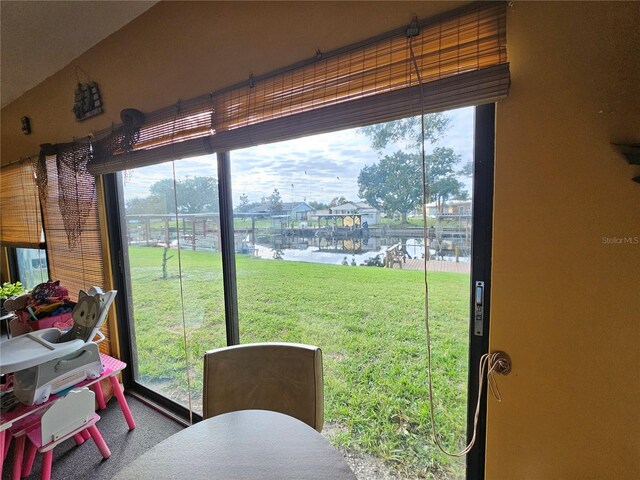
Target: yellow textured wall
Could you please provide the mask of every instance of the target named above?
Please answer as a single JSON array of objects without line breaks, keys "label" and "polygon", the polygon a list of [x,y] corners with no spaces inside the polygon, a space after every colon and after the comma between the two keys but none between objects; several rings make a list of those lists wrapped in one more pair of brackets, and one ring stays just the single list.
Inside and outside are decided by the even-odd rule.
[{"label": "yellow textured wall", "polygon": [[[109,126],[113,122],[120,123],[119,112],[128,107],[148,111],[163,107],[182,99],[187,99],[246,80],[251,73],[258,75],[313,57],[317,50],[329,51],[408,24],[414,14],[424,18],[461,6],[451,2],[168,2],[163,1],[82,55],[68,66],[1,110],[2,164],[12,162],[23,156],[38,153],[40,143],[69,141],[73,136],[80,137]],[[72,111],[76,81],[76,66],[80,66],[100,86],[106,113],[76,124]],[[30,116],[33,134],[22,136],[20,117]]]},{"label": "yellow textured wall", "polygon": [[[514,374],[500,380],[503,403],[490,402],[487,438],[487,479],[636,478],[640,468],[640,353],[640,245],[604,244],[602,238],[640,237],[640,187],[629,178],[640,173],[611,148],[610,141],[640,140],[638,3],[517,3],[508,11],[508,45],[513,84],[510,97],[498,106],[491,345],[513,355]],[[423,18],[453,8],[459,4],[422,2],[182,3],[162,2],[2,110],[2,163],[37,152],[39,143],[66,141],[117,122],[120,110],[126,106],[148,111],[246,79],[250,73],[259,74],[312,56],[316,49],[330,50],[403,25],[415,14]],[[76,123],[71,112],[77,64],[100,84],[107,113],[83,123]],[[31,116],[33,135],[20,134],[20,116]]]},{"label": "yellow textured wall", "polygon": [[499,379],[504,401],[489,403],[486,470],[488,479],[640,479],[640,244],[608,244],[603,238],[640,238],[640,185],[629,180],[640,173],[640,167],[632,167],[610,146],[611,141],[640,140],[640,3],[515,3],[508,15],[508,51],[511,63],[512,85],[509,98],[498,106],[497,113],[491,347],[509,352],[515,365],[511,376]]}]

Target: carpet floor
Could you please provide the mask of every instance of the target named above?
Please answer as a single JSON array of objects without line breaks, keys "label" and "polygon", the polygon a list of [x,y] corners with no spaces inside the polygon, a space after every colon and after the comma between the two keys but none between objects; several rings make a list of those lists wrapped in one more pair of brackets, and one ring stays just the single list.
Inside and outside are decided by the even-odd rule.
[{"label": "carpet floor", "polygon": [[[180,424],[144,404],[128,394],[127,400],[136,423],[136,429],[129,431],[126,423],[115,398],[110,399],[106,409],[98,412],[101,418],[97,425],[112,454],[109,459],[103,460],[94,443],[90,440],[77,447],[72,438],[55,447],[51,480],[108,480],[128,464],[152,447],[183,428]],[[13,441],[2,471],[2,479],[10,479],[13,463]],[[37,454],[33,469],[28,479],[40,479],[42,455]]]}]

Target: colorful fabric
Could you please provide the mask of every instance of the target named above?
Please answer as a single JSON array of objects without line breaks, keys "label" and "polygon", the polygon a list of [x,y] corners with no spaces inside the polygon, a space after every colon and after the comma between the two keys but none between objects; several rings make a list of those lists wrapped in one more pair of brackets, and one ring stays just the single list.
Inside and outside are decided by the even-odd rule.
[{"label": "colorful fabric", "polygon": [[62,301],[69,300],[69,293],[67,288],[61,285],[59,280],[55,281],[50,280],[36,286],[31,293],[31,298],[39,303],[44,303],[48,304]]}]

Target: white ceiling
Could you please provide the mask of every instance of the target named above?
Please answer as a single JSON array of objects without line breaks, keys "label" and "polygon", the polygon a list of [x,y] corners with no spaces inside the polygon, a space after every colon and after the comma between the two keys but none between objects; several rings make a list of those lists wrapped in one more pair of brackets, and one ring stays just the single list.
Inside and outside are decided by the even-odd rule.
[{"label": "white ceiling", "polygon": [[0,95],[2,108],[9,103],[67,65],[81,54],[111,34],[154,5],[158,1],[22,1],[0,0]]}]

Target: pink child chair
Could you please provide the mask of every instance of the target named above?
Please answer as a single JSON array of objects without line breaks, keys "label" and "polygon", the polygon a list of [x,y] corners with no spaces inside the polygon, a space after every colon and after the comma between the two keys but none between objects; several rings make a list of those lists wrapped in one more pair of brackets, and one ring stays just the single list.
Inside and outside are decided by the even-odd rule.
[{"label": "pink child chair", "polygon": [[[11,480],[17,480],[30,474],[37,450],[43,454],[41,480],[50,480],[53,456],[53,449],[59,444],[68,439],[73,437],[78,445],[82,444],[87,438],[92,438],[104,459],[110,458],[111,453],[95,424],[101,418],[95,412],[95,396],[94,392],[85,387],[78,390],[72,390],[63,398],[53,404],[42,416],[39,421],[12,433],[16,438],[13,475]],[[26,438],[30,439],[24,466],[22,462]]]}]

